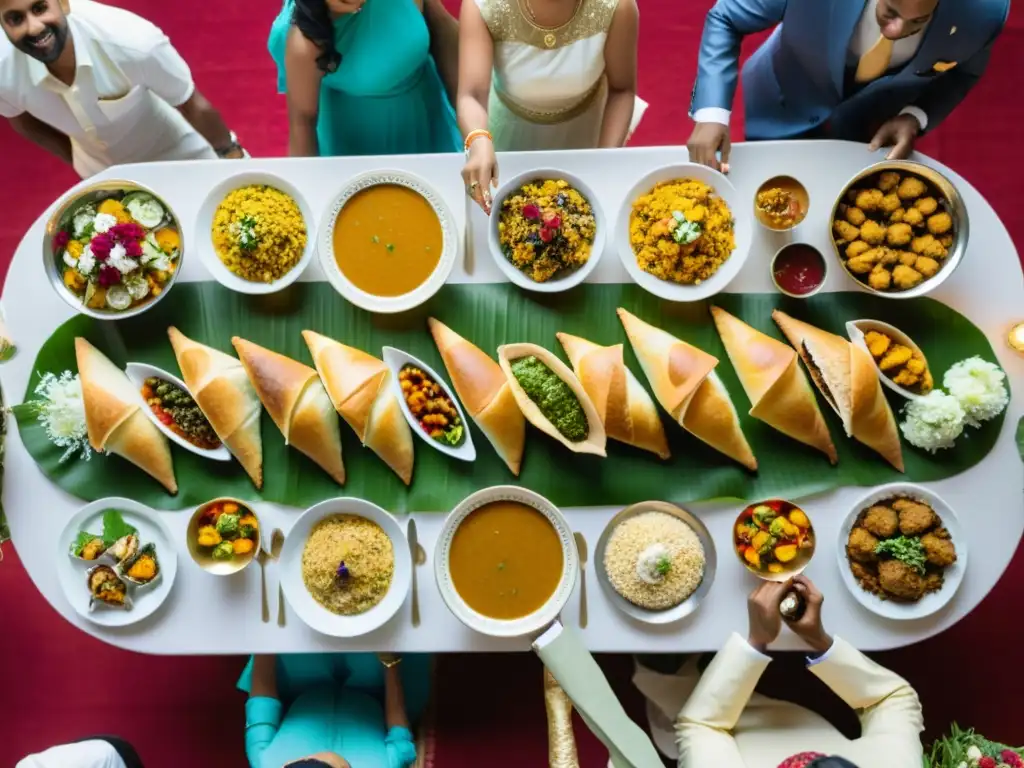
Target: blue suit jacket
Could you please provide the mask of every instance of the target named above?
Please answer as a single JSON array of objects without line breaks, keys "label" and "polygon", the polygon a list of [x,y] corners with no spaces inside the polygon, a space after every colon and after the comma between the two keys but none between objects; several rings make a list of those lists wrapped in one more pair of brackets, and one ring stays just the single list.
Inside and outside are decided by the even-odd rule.
[{"label": "blue suit jacket", "polygon": [[[1009,9],[1009,0],[941,0],[915,56],[902,67],[851,93],[843,93],[849,43],[865,4],[860,0],[719,0],[706,17],[690,112],[706,107],[731,108],[736,89],[740,46],[743,37],[778,25],[768,40],[749,59],[742,69],[747,139],[759,140],[789,138],[819,128],[827,122],[829,137],[862,141],[868,141],[879,124],[909,106],[918,106],[927,114],[929,130],[939,124],[967,94],[986,68],[992,43],[1002,29]],[[956,63],[954,68],[941,74],[933,68],[937,62]]]}]

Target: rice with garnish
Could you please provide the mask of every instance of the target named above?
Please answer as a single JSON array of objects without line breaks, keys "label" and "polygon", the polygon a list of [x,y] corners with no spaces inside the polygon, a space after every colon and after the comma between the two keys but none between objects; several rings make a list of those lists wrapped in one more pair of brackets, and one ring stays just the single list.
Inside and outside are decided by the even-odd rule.
[{"label": "rice with garnish", "polygon": [[254,183],[231,191],[218,206],[214,214],[211,235],[215,251],[222,262],[231,272],[241,278],[254,282],[270,283],[283,277],[300,262],[307,244],[307,226],[298,205],[291,196],[271,186]]},{"label": "rice with garnish", "polygon": [[[394,571],[394,555],[392,541],[379,525],[365,518],[353,515],[334,515],[319,522],[311,531],[303,550],[301,564],[303,581],[311,596],[327,610],[340,615],[353,615],[362,613],[374,607],[384,598],[391,584]],[[338,575],[339,565],[344,562],[348,572],[347,579]]]},{"label": "rice with garnish", "polygon": [[[608,540],[604,557],[604,567],[613,587],[623,598],[640,607],[651,610],[661,610],[671,608],[683,602],[697,589],[703,578],[706,560],[703,546],[695,532],[682,520],[670,514],[651,511],[631,517],[615,527]],[[645,566],[651,552],[659,553],[653,576]]]}]

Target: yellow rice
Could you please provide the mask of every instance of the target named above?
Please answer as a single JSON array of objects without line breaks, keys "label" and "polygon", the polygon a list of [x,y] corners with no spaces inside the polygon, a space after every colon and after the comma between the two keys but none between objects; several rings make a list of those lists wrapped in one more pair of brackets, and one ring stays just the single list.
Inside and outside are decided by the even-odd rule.
[{"label": "yellow rice", "polygon": [[[298,264],[307,245],[307,228],[298,205],[288,194],[267,185],[250,185],[231,191],[215,210],[211,234],[215,251],[222,262],[235,275],[253,282],[272,282],[282,277]],[[238,225],[245,215],[255,220],[255,232],[259,242],[253,250],[245,251],[238,245]]]},{"label": "yellow rice", "polygon": [[[327,610],[340,615],[353,615],[363,613],[378,604],[385,596],[393,579],[394,565],[393,545],[387,534],[375,523],[363,517],[342,514],[329,517],[319,522],[311,531],[302,553],[301,565],[304,584],[313,598]],[[339,578],[336,571],[343,560],[350,573],[348,580]]]},{"label": "yellow rice", "polygon": [[[716,194],[712,187],[693,179],[681,179],[661,183],[633,202],[629,228],[630,242],[640,268],[661,279],[687,285],[696,285],[711,277],[729,257],[735,248],[734,224],[732,215],[724,200]],[[687,221],[698,223],[702,233],[694,242],[687,244],[677,243],[671,235],[675,225],[674,212],[680,212]]]}]

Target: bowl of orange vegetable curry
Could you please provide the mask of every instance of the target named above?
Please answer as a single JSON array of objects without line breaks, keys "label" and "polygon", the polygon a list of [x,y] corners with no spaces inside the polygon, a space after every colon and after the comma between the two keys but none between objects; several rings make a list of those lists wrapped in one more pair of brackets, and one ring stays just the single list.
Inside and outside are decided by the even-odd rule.
[{"label": "bowl of orange vegetable curry", "polygon": [[751,572],[764,580],[784,581],[801,572],[806,568],[815,550],[816,536],[808,515],[799,507],[787,501],[779,499],[772,499],[748,505],[738,516],[733,530],[734,548],[741,563]]},{"label": "bowl of orange vegetable curry", "polygon": [[233,498],[225,497],[212,500],[199,506],[192,515],[186,534],[189,553],[196,564],[209,573],[216,575],[230,575],[241,571],[253,561],[259,550],[261,538],[261,525],[253,509],[244,502]]}]

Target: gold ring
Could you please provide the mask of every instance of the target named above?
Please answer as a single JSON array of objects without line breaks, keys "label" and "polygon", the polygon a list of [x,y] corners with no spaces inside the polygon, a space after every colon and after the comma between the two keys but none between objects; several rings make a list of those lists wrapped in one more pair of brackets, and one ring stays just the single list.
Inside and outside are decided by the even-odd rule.
[{"label": "gold ring", "polygon": [[474,181],[469,184],[467,189],[467,193],[471,196],[475,193],[476,189],[480,186],[478,181]]}]

